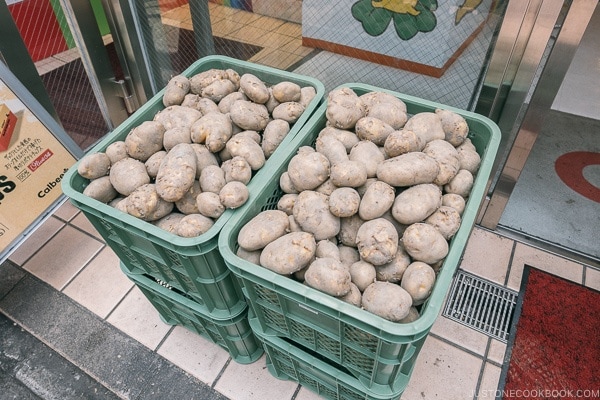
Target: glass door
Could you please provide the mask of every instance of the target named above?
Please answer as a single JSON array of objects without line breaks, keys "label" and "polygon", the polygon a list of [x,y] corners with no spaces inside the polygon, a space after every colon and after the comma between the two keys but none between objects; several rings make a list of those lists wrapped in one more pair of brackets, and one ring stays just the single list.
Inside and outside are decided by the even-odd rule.
[{"label": "glass door", "polygon": [[482,220],[482,225],[500,231],[549,250],[597,264],[600,259],[599,233],[600,219],[600,93],[597,82],[600,71],[600,48],[597,42],[600,25],[600,12],[597,1],[573,1],[565,11],[564,19],[557,24],[553,39],[546,51],[545,62],[525,103],[526,111],[516,130],[514,143],[510,146],[499,179],[492,192],[490,201]]}]

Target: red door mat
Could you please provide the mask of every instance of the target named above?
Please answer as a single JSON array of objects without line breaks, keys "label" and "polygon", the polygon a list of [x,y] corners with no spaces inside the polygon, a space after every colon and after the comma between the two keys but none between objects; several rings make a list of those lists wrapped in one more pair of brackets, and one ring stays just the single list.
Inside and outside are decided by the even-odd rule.
[{"label": "red door mat", "polygon": [[529,266],[525,266],[519,298],[510,334],[498,391],[500,400],[535,399],[600,399],[600,292],[569,281]]}]

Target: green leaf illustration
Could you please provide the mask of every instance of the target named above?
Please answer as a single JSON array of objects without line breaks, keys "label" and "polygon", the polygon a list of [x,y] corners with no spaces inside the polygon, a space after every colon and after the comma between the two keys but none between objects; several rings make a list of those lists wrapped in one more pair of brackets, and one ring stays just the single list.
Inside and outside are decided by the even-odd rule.
[{"label": "green leaf illustration", "polygon": [[352,6],[351,11],[354,18],[361,22],[365,32],[372,36],[379,36],[386,30],[390,23],[392,16],[390,12],[384,9],[376,8],[372,7],[370,0],[361,0]]},{"label": "green leaf illustration", "polygon": [[417,30],[423,32],[429,32],[433,30],[436,26],[437,22],[436,16],[428,9],[418,4],[415,8],[420,11],[420,14],[414,18],[414,20]]},{"label": "green leaf illustration", "polygon": [[408,40],[415,36],[419,32],[414,22],[414,17],[407,14],[402,14],[396,13],[393,15],[394,27],[399,37],[404,40]]},{"label": "green leaf illustration", "polygon": [[[419,5],[424,6],[422,7],[426,8],[431,11],[435,11],[437,8],[438,7],[437,0],[419,0]],[[416,8],[420,10],[418,7],[414,7]]]}]

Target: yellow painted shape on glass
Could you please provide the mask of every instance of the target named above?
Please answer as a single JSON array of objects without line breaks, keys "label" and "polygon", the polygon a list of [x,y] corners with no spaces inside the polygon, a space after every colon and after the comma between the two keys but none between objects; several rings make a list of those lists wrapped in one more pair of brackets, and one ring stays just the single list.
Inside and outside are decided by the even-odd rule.
[{"label": "yellow painted shape on glass", "polygon": [[415,16],[419,15],[420,12],[414,8],[417,4],[419,0],[372,0],[371,4],[375,8],[383,8],[393,12],[398,13],[409,14]]}]

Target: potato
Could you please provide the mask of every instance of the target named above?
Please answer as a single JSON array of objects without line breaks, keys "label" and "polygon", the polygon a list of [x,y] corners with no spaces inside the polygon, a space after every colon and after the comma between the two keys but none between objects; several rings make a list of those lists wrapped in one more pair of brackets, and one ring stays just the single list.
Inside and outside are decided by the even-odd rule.
[{"label": "potato", "polygon": [[182,198],[193,184],[195,180],[197,164],[195,152],[191,145],[186,143],[180,143],[170,150],[163,159],[160,166],[155,180],[156,190],[160,197],[167,201],[174,202]]},{"label": "potato", "polygon": [[287,193],[280,197],[280,198],[277,203],[277,209],[284,212],[289,215],[293,215],[293,207],[297,198],[297,194],[287,194]]},{"label": "potato", "polygon": [[314,191],[307,190],[299,193],[293,208],[293,215],[296,221],[304,231],[313,234],[316,241],[331,238],[338,234],[340,229],[340,219],[329,211],[328,197]]},{"label": "potato", "polygon": [[198,119],[203,116],[201,112],[192,108],[174,105],[165,108],[157,113],[154,118],[155,121],[163,125],[165,130],[171,129],[177,127],[190,127]]},{"label": "potato", "polygon": [[316,96],[316,90],[314,87],[310,86],[306,86],[301,88],[299,103],[303,105],[305,109],[309,106],[312,101]]},{"label": "potato", "polygon": [[252,170],[257,170],[263,167],[266,161],[265,155],[260,145],[250,138],[246,136],[241,136],[238,134],[233,137],[227,142],[226,147],[232,157],[240,156],[244,158]]},{"label": "potato", "polygon": [[269,112],[265,105],[251,102],[252,101],[237,100],[231,105],[229,115],[234,124],[245,130],[249,130],[260,131],[264,130],[270,119]]},{"label": "potato", "polygon": [[361,140],[368,140],[379,146],[383,146],[387,137],[395,130],[392,126],[377,118],[367,116],[359,119],[355,125],[355,132]]},{"label": "potato", "polygon": [[143,162],[129,157],[118,161],[111,166],[109,173],[110,181],[113,187],[122,195],[127,196],[133,192],[137,188],[145,184],[150,183],[150,177]]},{"label": "potato", "polygon": [[469,132],[469,127],[465,119],[461,115],[449,110],[440,109],[436,109],[435,112],[440,118],[445,135],[445,140],[454,146],[459,146],[466,138]]},{"label": "potato", "polygon": [[341,300],[345,302],[353,305],[357,307],[361,307],[362,298],[362,294],[361,292],[355,284],[351,282],[350,284],[351,288],[349,292],[347,294],[337,297]]},{"label": "potato", "polygon": [[266,103],[263,104],[266,106],[269,113],[272,113],[273,111],[280,103],[273,95],[272,92],[272,87],[268,87],[269,93],[269,98]]},{"label": "potato", "polygon": [[361,293],[371,284],[376,281],[376,271],[374,266],[370,263],[363,260],[359,260],[350,266],[349,271],[351,276],[351,280],[359,289]]},{"label": "potato", "polygon": [[214,218],[214,219],[219,218],[223,214],[225,210],[225,206],[221,203],[220,198],[218,194],[213,192],[200,192],[196,198],[196,202],[199,213],[207,217]]},{"label": "potato", "polygon": [[348,88],[340,88],[330,92],[327,98],[326,115],[327,120],[331,126],[341,129],[353,129],[355,126],[358,120],[366,115],[366,107],[364,104],[352,89]]},{"label": "potato", "polygon": [[367,171],[366,166],[363,162],[347,160],[347,161],[334,164],[330,166],[330,178],[333,184],[338,187],[359,187],[365,184],[367,180]]},{"label": "potato", "polygon": [[174,233],[177,225],[185,215],[177,212],[172,212],[167,215],[157,220],[150,222],[159,228],[164,230],[170,233]]},{"label": "potato", "polygon": [[230,112],[231,105],[238,100],[244,100],[249,101],[248,97],[243,93],[238,91],[229,94],[224,97],[218,104],[218,108],[221,113],[226,114]]},{"label": "potato", "polygon": [[372,178],[376,177],[378,164],[384,161],[385,156],[376,144],[368,140],[362,140],[353,146],[347,158],[352,161],[359,161],[364,164],[367,170],[367,178]]},{"label": "potato", "polygon": [[393,322],[400,321],[408,316],[412,305],[412,299],[409,293],[399,285],[393,283],[376,281],[367,287],[363,293],[362,300],[362,307],[367,311]]},{"label": "potato", "polygon": [[214,220],[208,217],[204,216],[200,214],[190,214],[183,217],[180,222],[176,225],[174,233],[179,236],[184,237],[194,237],[199,236],[208,231],[214,224]]},{"label": "potato", "polygon": [[435,112],[421,112],[410,117],[403,128],[412,131],[423,139],[425,143],[437,139],[445,139],[445,134],[440,117]]},{"label": "potato", "polygon": [[273,119],[281,119],[286,121],[291,124],[295,123],[300,117],[304,111],[304,106],[298,102],[292,101],[288,102],[285,102],[278,105],[273,109],[272,114]]},{"label": "potato", "polygon": [[375,181],[367,187],[367,188],[361,199],[358,211],[360,216],[364,220],[370,220],[381,217],[385,212],[391,208],[394,203],[395,197],[396,197],[394,188],[388,184],[382,181]]},{"label": "potato", "polygon": [[224,97],[230,93],[235,92],[236,88],[234,83],[227,79],[223,80],[214,82],[202,91],[202,97],[208,98],[217,103]]},{"label": "potato", "polygon": [[266,158],[268,159],[283,141],[289,132],[290,130],[290,125],[288,121],[281,119],[274,119],[268,123],[263,132],[262,138],[261,147]]},{"label": "potato", "polygon": [[367,107],[367,115],[365,116],[375,118],[382,121],[390,126],[395,130],[401,129],[408,120],[408,116],[406,112],[406,105],[398,99],[402,104],[386,102],[378,103],[368,106]]},{"label": "potato", "polygon": [[277,210],[266,210],[259,213],[247,222],[239,231],[237,239],[239,246],[248,251],[255,251],[263,248],[269,243],[286,234],[289,227],[289,221],[287,213]]},{"label": "potato", "polygon": [[163,199],[159,195],[154,184],[150,183],[141,186],[137,188],[127,197],[126,208],[128,214],[146,221],[154,221],[162,218],[171,213],[174,207],[174,204]]},{"label": "potato", "polygon": [[199,178],[202,170],[209,165],[219,166],[220,164],[219,160],[215,154],[211,152],[203,145],[196,143],[192,143],[191,146],[195,151],[197,164],[196,171],[196,178]]},{"label": "potato", "polygon": [[450,240],[459,229],[461,222],[461,217],[458,211],[451,207],[442,205],[423,222],[433,225],[442,235],[446,240]]},{"label": "potato", "polygon": [[360,255],[358,251],[355,247],[348,246],[342,244],[338,245],[340,256],[340,260],[344,266],[345,266],[349,269],[350,265],[360,260]]},{"label": "potato", "polygon": [[111,165],[111,159],[104,153],[100,152],[98,153],[94,153],[88,154],[81,158],[77,168],[77,172],[84,178],[92,180],[107,175]]},{"label": "potato", "polygon": [[151,179],[155,179],[158,173],[159,168],[161,164],[167,153],[167,150],[162,150],[155,153],[147,159],[144,163],[147,172]]},{"label": "potato", "polygon": [[127,214],[126,203],[127,205],[127,198],[125,197],[119,196],[111,201],[108,205],[122,212]]},{"label": "potato", "polygon": [[361,199],[358,193],[355,189],[348,187],[341,187],[332,192],[329,198],[329,209],[332,214],[338,217],[349,217],[357,213],[358,211]]},{"label": "potato", "polygon": [[433,184],[419,184],[408,188],[403,191],[396,197],[392,206],[392,214],[395,219],[402,224],[408,225],[416,222],[420,222],[424,220],[434,212],[441,206],[442,196],[442,192],[438,186]]},{"label": "potato", "polygon": [[163,149],[163,136],[166,128],[159,122],[153,121],[144,121],[139,125],[132,129],[127,135],[125,139],[126,150],[128,155],[132,158],[145,162],[152,154]]},{"label": "potato", "polygon": [[230,118],[226,114],[222,114],[219,112],[213,112],[204,115],[193,123],[190,129],[191,141],[195,143],[204,143],[210,152],[216,153],[222,150],[225,146],[227,142],[232,136],[233,132]]},{"label": "potato", "polygon": [[192,185],[185,193],[184,196],[175,202],[175,208],[181,213],[185,215],[190,214],[195,214],[199,212],[197,207],[196,198],[201,192],[200,183],[195,179]]},{"label": "potato", "polygon": [[359,228],[364,222],[357,213],[352,216],[340,218],[340,231],[337,236],[339,241],[343,244],[347,246],[356,247],[356,236]]},{"label": "potato", "polygon": [[361,95],[360,96],[361,101],[365,104],[368,110],[380,104],[391,105],[401,111],[405,113],[407,112],[407,108],[405,103],[400,99],[392,94],[382,91],[371,91],[373,92],[368,92]]},{"label": "potato", "polygon": [[296,194],[300,192],[294,187],[294,186],[287,171],[284,171],[280,176],[279,181],[279,185],[283,192],[287,194]]},{"label": "potato", "polygon": [[460,195],[464,198],[468,197],[470,193],[474,183],[474,179],[473,175],[468,170],[460,169],[453,179],[444,186],[444,191],[447,193],[452,193]]},{"label": "potato", "polygon": [[244,73],[240,78],[240,88],[243,93],[253,102],[262,104],[266,103],[269,98],[269,93],[268,89],[266,85],[261,79],[254,75],[250,73]]},{"label": "potato", "polygon": [[293,215],[288,215],[289,225],[290,226],[289,229],[290,232],[298,232],[302,231],[302,229],[298,224],[295,219]]},{"label": "potato", "polygon": [[83,193],[84,195],[92,198],[104,203],[108,203],[117,197],[119,193],[115,189],[112,184],[109,176],[106,175],[101,177],[91,180],[89,184],[84,188]]},{"label": "potato", "polygon": [[402,242],[407,253],[412,257],[413,261],[422,261],[428,264],[434,264],[445,258],[448,253],[449,247],[448,243],[437,229],[431,225],[424,223],[414,223],[407,227],[402,237]]},{"label": "potato", "polygon": [[237,181],[246,184],[248,184],[251,179],[252,175],[252,170],[249,164],[244,157],[240,156],[235,156],[230,159],[223,162],[221,166],[224,172],[225,176],[225,182]]},{"label": "potato", "polygon": [[319,240],[317,244],[315,255],[315,257],[320,258],[332,258],[341,261],[339,248],[335,243],[330,240]]},{"label": "potato", "polygon": [[372,220],[364,222],[359,228],[357,232],[356,243],[359,252],[362,259],[376,266],[388,263],[392,260],[398,249],[398,234],[394,226],[388,221],[382,218],[377,218]]},{"label": "potato", "polygon": [[306,267],[313,260],[316,249],[316,241],[312,234],[305,232],[291,232],[282,236],[267,244],[261,253],[260,260],[260,265],[279,274],[286,275],[290,275]]},{"label": "potato", "polygon": [[442,186],[448,183],[457,173],[460,167],[460,164],[458,152],[455,147],[445,140],[437,139],[439,140],[433,140],[427,143],[422,152],[435,159],[439,167],[439,172],[433,182],[438,185]]},{"label": "potato", "polygon": [[278,102],[283,103],[292,101],[296,102],[300,101],[301,97],[301,86],[293,82],[286,81],[282,81],[272,86],[272,95]]},{"label": "potato", "polygon": [[392,260],[388,263],[379,266],[375,266],[376,278],[379,281],[384,281],[394,283],[399,283],[406,269],[411,262],[410,256],[405,252],[403,245],[399,245],[398,250]]},{"label": "potato", "polygon": [[408,323],[416,321],[419,317],[419,313],[418,309],[414,306],[411,306],[410,309],[409,313],[406,317],[399,321],[397,322],[400,323]]},{"label": "potato", "polygon": [[219,197],[222,204],[227,208],[234,209],[239,207],[244,204],[248,200],[249,194],[248,188],[244,183],[237,181],[231,181],[226,183],[219,193]]},{"label": "potato", "polygon": [[202,171],[199,179],[201,190],[204,192],[210,192],[218,194],[226,183],[225,176],[225,171],[220,167],[216,165],[207,165]]},{"label": "potato", "polygon": [[217,103],[213,100],[209,98],[206,98],[200,97],[195,105],[195,108],[201,112],[204,115],[211,113],[221,113]]},{"label": "potato", "polygon": [[330,170],[330,163],[326,156],[316,151],[310,152],[303,152],[299,151],[290,161],[287,169],[287,173],[291,183],[297,191],[313,190],[324,182],[329,178]]},{"label": "potato", "polygon": [[436,274],[431,266],[423,262],[415,261],[408,266],[405,271],[401,283],[401,287],[407,291],[411,296],[413,305],[416,306],[423,304],[430,295],[436,280]]},{"label": "potato", "polygon": [[315,142],[315,147],[316,151],[326,156],[331,166],[337,163],[344,162],[349,160],[348,154],[344,145],[344,144],[332,135],[325,135],[321,136],[318,136]]},{"label": "potato", "polygon": [[111,165],[124,158],[127,158],[128,156],[125,143],[124,141],[116,141],[107,146],[105,153],[110,159]]},{"label": "potato", "polygon": [[340,141],[345,147],[348,154],[353,146],[360,141],[357,135],[353,132],[349,130],[339,129],[331,126],[327,126],[321,130],[318,135],[318,139],[327,136],[331,136]]},{"label": "potato", "polygon": [[329,196],[333,193],[334,190],[338,189],[337,185],[336,187],[335,185],[331,179],[327,179],[327,180],[317,187],[314,191]]},{"label": "potato", "polygon": [[421,152],[410,152],[394,157],[385,160],[378,165],[377,174],[378,179],[396,187],[404,187],[427,183],[432,183],[439,173],[439,167],[435,159]]},{"label": "potato", "polygon": [[400,130],[397,130],[389,134],[383,146],[388,157],[395,157],[405,153],[421,151],[425,146],[425,142],[423,138],[411,130],[404,129]]},{"label": "potato", "polygon": [[259,265],[260,263],[260,258],[261,250],[249,251],[246,250],[240,247],[239,247],[236,253],[237,256],[245,260],[254,264]]},{"label": "potato", "polygon": [[461,216],[465,208],[466,203],[464,198],[457,194],[451,193],[447,193],[442,196],[442,206],[448,206],[454,208]]},{"label": "potato", "polygon": [[468,170],[471,174],[475,175],[480,167],[481,162],[481,158],[475,149],[470,146],[461,146],[463,145],[457,147],[458,159],[459,159],[460,169]]},{"label": "potato", "polygon": [[167,107],[173,105],[179,105],[182,103],[185,96],[189,92],[190,88],[190,83],[187,77],[180,75],[176,75],[171,78],[168,82],[165,88],[162,101],[164,106]]},{"label": "potato", "polygon": [[351,276],[349,271],[344,267],[340,261],[332,258],[318,258],[310,264],[304,276],[306,284],[311,287],[327,294],[337,297],[346,295],[351,289]]},{"label": "potato", "polygon": [[173,148],[176,144],[183,143],[192,143],[190,127],[176,127],[165,131],[163,137],[163,148],[167,151]]},{"label": "potato", "polygon": [[190,88],[191,92],[202,96],[202,90],[213,83],[220,80],[230,79],[227,71],[223,69],[212,68],[198,73],[189,78],[190,84]]}]

